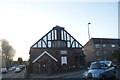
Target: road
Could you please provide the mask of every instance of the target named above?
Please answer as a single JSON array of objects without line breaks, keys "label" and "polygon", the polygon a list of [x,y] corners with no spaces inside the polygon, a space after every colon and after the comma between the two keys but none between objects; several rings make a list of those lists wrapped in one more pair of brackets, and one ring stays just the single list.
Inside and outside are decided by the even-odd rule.
[{"label": "road", "polygon": [[120,66],[117,70],[116,77],[117,78],[119,78],[120,80]]},{"label": "road", "polygon": [[[65,78],[83,78],[83,74],[75,74],[77,75],[72,75],[64,77]],[[120,79],[120,69],[119,67],[116,71],[116,78],[119,79]]]},{"label": "road", "polygon": [[16,73],[13,71],[7,72],[9,73],[2,74],[2,78],[24,78],[24,71],[23,69],[20,73]]},{"label": "road", "polygon": [[[13,79],[18,78],[24,78],[24,69],[22,72],[18,73],[16,73],[13,71],[7,73],[2,75],[2,77],[3,79],[8,78],[15,78]],[[83,74],[82,73],[87,70],[84,70],[83,72],[75,74],[71,74],[67,76],[61,77],[63,78],[67,78],[65,79],[70,78],[77,78],[75,79],[83,78]],[[120,80],[120,69],[119,67],[116,71],[117,73],[116,74],[116,78],[119,78]],[[64,74],[65,74],[65,73],[64,72]],[[49,77],[50,77],[50,76],[49,75]],[[29,79],[30,79],[30,78],[29,77]]]}]

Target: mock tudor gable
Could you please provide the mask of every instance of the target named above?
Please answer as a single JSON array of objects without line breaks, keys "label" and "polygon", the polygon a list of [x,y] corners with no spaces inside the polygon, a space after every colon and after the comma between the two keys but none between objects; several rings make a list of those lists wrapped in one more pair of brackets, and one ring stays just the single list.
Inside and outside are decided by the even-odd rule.
[{"label": "mock tudor gable", "polygon": [[85,56],[82,50],[83,46],[72,36],[62,27],[58,26],[56,26],[45,35],[35,43],[31,46],[29,54],[30,54],[29,65],[31,73],[37,73],[35,74],[42,73],[46,73],[50,75],[57,72],[66,71],[72,70],[79,69],[79,68],[84,66],[84,58]]},{"label": "mock tudor gable", "polygon": [[32,46],[31,48],[58,48],[62,47],[73,48],[83,48],[83,46],[74,38],[62,27],[57,26],[55,27],[51,30],[39,40],[33,45]]}]

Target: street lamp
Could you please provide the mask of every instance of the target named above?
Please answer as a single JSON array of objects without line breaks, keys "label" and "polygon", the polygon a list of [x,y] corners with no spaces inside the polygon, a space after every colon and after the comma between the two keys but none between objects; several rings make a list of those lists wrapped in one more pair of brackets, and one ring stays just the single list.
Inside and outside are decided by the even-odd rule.
[{"label": "street lamp", "polygon": [[89,28],[89,24],[91,24],[89,21],[88,26],[88,38],[90,41],[90,33]]},{"label": "street lamp", "polygon": [[[89,51],[90,49],[89,53],[91,54],[91,50],[90,41],[90,35],[89,26],[91,23],[89,21],[88,26],[88,34],[89,44],[88,42],[89,46]],[[90,60],[92,60],[92,57],[90,57]]]}]

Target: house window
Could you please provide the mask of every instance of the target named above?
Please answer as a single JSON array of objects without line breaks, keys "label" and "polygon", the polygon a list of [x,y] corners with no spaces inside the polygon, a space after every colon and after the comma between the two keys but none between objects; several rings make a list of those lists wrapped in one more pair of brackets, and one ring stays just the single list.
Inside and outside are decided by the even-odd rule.
[{"label": "house window", "polygon": [[66,42],[64,41],[52,41],[52,47],[56,47],[54,48],[59,47],[66,47]]},{"label": "house window", "polygon": [[41,44],[41,39],[38,43],[38,47],[41,48],[42,47]]},{"label": "house window", "polygon": [[46,36],[48,36],[48,40],[51,40],[51,33],[50,33]]},{"label": "house window", "polygon": [[67,47],[70,47],[70,42],[67,42]]},{"label": "house window", "polygon": [[57,30],[54,30],[55,40],[57,40]]},{"label": "house window", "polygon": [[95,44],[96,49],[97,48],[100,48],[100,44]]},{"label": "house window", "polygon": [[115,47],[115,44],[111,44],[111,47]]},{"label": "house window", "polygon": [[97,51],[96,54],[98,56],[100,56],[100,51]]},{"label": "house window", "polygon": [[51,45],[51,41],[48,41],[48,46],[50,49]]},{"label": "house window", "polygon": [[62,56],[61,59],[61,65],[66,64],[67,64],[67,57],[66,56]]},{"label": "house window", "polygon": [[33,47],[33,48],[37,48],[37,44],[36,43]]},{"label": "house window", "polygon": [[108,52],[104,51],[102,52],[105,54]]},{"label": "house window", "polygon": [[105,45],[107,44],[103,44],[103,47],[107,46]]},{"label": "house window", "polygon": [[42,47],[46,48],[46,46],[45,42],[42,41]]}]

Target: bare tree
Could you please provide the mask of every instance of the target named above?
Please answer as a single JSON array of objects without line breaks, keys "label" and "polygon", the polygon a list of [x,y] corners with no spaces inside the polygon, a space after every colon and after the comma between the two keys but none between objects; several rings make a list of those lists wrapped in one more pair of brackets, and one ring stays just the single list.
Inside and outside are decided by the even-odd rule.
[{"label": "bare tree", "polygon": [[1,43],[1,45],[2,51],[1,49],[2,55],[2,57],[3,67],[5,67],[12,65],[10,64],[13,59],[13,57],[14,57],[16,52],[14,48],[13,50],[13,48],[9,43],[7,40],[3,39],[1,41],[0,39]]}]

